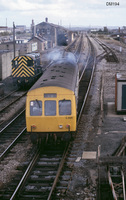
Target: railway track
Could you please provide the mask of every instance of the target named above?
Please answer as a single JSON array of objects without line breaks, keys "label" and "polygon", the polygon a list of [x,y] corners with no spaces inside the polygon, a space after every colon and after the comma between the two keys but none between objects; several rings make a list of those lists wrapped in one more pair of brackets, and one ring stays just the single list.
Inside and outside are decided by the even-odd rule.
[{"label": "railway track", "polygon": [[23,111],[18,115],[8,124],[0,131],[0,162],[6,155],[7,157],[7,154],[13,147],[17,142],[22,135],[26,132],[25,117],[25,111]]},{"label": "railway track", "polygon": [[112,49],[104,43],[97,38],[95,37],[94,39],[103,49],[105,51],[96,58],[99,59],[105,58],[107,61],[108,62],[114,62],[118,63],[119,61],[116,55]]},{"label": "railway track", "polygon": [[[69,186],[69,182],[71,179],[71,175],[73,167],[76,157],[77,145],[75,145],[73,141],[69,144],[70,145],[66,144],[61,147],[61,144],[51,145],[49,144],[43,148],[42,147],[40,151],[36,152],[33,159],[23,167],[22,166],[23,170],[19,171],[20,176],[16,176],[12,183],[8,187],[8,188],[3,191],[2,190],[1,199],[9,199],[11,200],[16,199],[20,200],[21,199],[25,200],[26,199],[59,199],[63,198]],[[91,47],[90,52],[90,56],[84,69],[80,75],[79,106],[79,111],[80,115],[78,115],[78,124],[82,112],[86,103],[86,99],[88,95],[92,81],[95,64],[94,49],[89,39],[89,44]]]},{"label": "railway track", "polygon": [[9,118],[10,114],[15,107],[16,109],[16,103],[18,106],[18,104],[21,100],[22,99],[26,96],[27,92],[25,91],[26,92],[22,91],[24,92],[17,90],[16,90],[12,92],[6,96],[0,99],[0,119],[1,117],[0,121],[0,125],[1,125]]},{"label": "railway track", "polygon": [[77,61],[78,62],[83,49],[84,44],[83,39],[83,34],[82,34],[77,38],[69,45],[67,47],[65,50],[68,52],[72,52],[75,56]]},{"label": "railway track", "polygon": [[13,94],[19,90],[17,89],[11,92],[5,96],[1,98],[0,97],[0,102],[6,99]]},{"label": "railway track", "polygon": [[[99,163],[98,161],[99,169],[99,186],[98,199],[102,199],[103,200],[107,198],[108,198],[111,200],[125,200],[126,198],[126,190],[125,185],[126,185],[125,181],[126,175],[126,167],[125,169],[126,163],[126,138],[125,136],[122,140],[120,145],[113,155],[108,157],[103,157],[99,158]],[[107,194],[106,192],[107,190]]]},{"label": "railway track", "polygon": [[[19,93],[20,92],[16,93],[18,92],[16,91],[12,93],[7,96],[0,101],[1,102],[0,109],[0,113],[2,113],[4,111],[17,101],[21,99],[21,98],[27,94],[27,92],[23,92]],[[5,100],[5,99],[7,99],[6,103]],[[13,96],[11,95],[14,94]]]},{"label": "railway track", "polygon": [[[64,197],[65,193],[68,188],[68,183],[71,178],[71,174],[73,166],[73,163],[76,158],[76,155],[74,158],[74,151],[72,150],[73,144],[71,143],[65,143],[65,145],[61,146],[61,144],[56,145],[56,146],[48,144],[42,149],[41,147],[40,147],[27,167],[21,179],[17,185],[15,189],[15,184],[11,184],[10,188],[9,186],[9,191],[5,192],[3,200],[4,199],[8,199],[12,200],[16,199],[20,200],[31,199],[29,200],[38,199],[44,199],[48,200],[53,199],[59,199]],[[14,179],[14,183],[18,180],[16,179],[18,178]]]},{"label": "railway track", "polygon": [[74,53],[76,49],[78,42],[78,41],[80,37],[78,37],[74,39],[75,40],[71,42],[65,49],[65,50],[69,52],[73,52]]},{"label": "railway track", "polygon": [[[10,200],[15,199],[23,200],[28,199],[50,199],[56,183],[60,172],[61,172],[66,156],[68,152],[67,143],[65,147],[65,148],[60,145],[55,146],[55,147],[49,144],[41,150],[41,147],[36,153],[25,172],[25,174],[22,178],[13,194],[10,199]],[[28,179],[25,178],[28,177]]]},{"label": "railway track", "polygon": [[[28,139],[28,135],[26,131],[25,116],[25,110],[24,110],[19,114],[3,128],[0,132],[0,164],[6,167],[6,165],[9,165],[13,160],[15,163],[15,155],[17,154],[19,156],[17,152],[19,147],[21,147],[23,143],[25,143]],[[12,191],[14,190],[20,180],[23,175],[24,171],[23,171],[27,166],[29,164],[28,161],[27,162],[23,164],[22,162],[21,167],[19,165],[19,171],[17,168],[16,173],[18,174],[15,182],[14,183],[12,179],[13,190]],[[9,184],[7,188],[5,187],[0,188],[0,199],[10,199],[11,194],[11,190],[9,188],[11,184]],[[20,148],[21,152],[23,151]],[[32,148],[33,152],[35,151]],[[27,147],[26,150],[27,151],[28,151]],[[0,178],[0,182],[2,181]],[[21,155],[20,155],[21,157],[23,156]],[[26,159],[28,160],[30,159]],[[11,169],[11,166],[10,167]]]},{"label": "railway track", "polygon": [[79,113],[78,118],[78,122],[79,122],[81,115],[83,111],[84,107],[86,103],[87,97],[88,96],[92,81],[95,67],[96,61],[95,50],[89,38],[88,37],[88,41],[90,46],[90,56],[89,56],[85,65],[83,69],[80,74],[79,83],[79,96],[78,111]]}]

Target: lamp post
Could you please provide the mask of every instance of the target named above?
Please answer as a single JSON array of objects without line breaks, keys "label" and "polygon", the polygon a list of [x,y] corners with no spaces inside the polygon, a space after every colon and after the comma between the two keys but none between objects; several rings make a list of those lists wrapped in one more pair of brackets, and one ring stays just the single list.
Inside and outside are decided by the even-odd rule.
[{"label": "lamp post", "polygon": [[16,29],[14,22],[13,23],[13,45],[14,55],[14,59],[15,57],[15,27]]}]

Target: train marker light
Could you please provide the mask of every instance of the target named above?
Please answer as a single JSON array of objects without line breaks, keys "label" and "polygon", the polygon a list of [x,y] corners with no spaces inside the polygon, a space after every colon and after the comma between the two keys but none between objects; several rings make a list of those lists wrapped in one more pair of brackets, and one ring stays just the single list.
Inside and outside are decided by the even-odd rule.
[{"label": "train marker light", "polygon": [[32,125],[31,128],[31,132],[36,129],[36,125]]},{"label": "train marker light", "polygon": [[68,125],[67,123],[66,128],[68,128],[69,130],[70,126],[69,123]]},{"label": "train marker light", "polygon": [[31,125],[32,129],[36,129],[36,125],[32,125],[32,127]]}]

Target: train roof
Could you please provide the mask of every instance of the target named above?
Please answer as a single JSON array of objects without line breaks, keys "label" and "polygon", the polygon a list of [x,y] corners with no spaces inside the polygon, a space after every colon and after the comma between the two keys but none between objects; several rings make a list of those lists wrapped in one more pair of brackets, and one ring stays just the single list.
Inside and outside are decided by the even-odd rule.
[{"label": "train roof", "polygon": [[33,59],[38,58],[36,57],[40,57],[40,53],[28,53],[24,56],[28,56],[32,58]]},{"label": "train roof", "polygon": [[21,57],[29,57],[34,60],[39,57],[40,57],[40,53],[28,53],[28,54],[17,56],[12,59],[12,61],[16,59],[16,60]]},{"label": "train roof", "polygon": [[57,61],[53,63],[46,69],[44,73],[35,84],[31,87],[30,91],[38,88],[43,87],[53,86],[65,88],[70,90],[75,91],[76,82],[77,78],[78,70],[78,64],[77,66],[76,62],[69,61],[65,59],[64,59]]}]

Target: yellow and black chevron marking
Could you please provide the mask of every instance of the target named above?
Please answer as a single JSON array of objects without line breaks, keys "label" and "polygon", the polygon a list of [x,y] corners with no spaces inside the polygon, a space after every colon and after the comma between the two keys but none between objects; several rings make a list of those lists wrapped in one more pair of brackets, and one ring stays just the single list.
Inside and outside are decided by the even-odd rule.
[{"label": "yellow and black chevron marking", "polygon": [[[15,77],[31,77],[35,75],[34,70],[34,63],[33,59],[28,56],[21,56],[19,57],[15,57],[12,61],[12,76]],[[29,67],[28,68],[28,63],[29,61],[33,61],[33,65]]]}]

